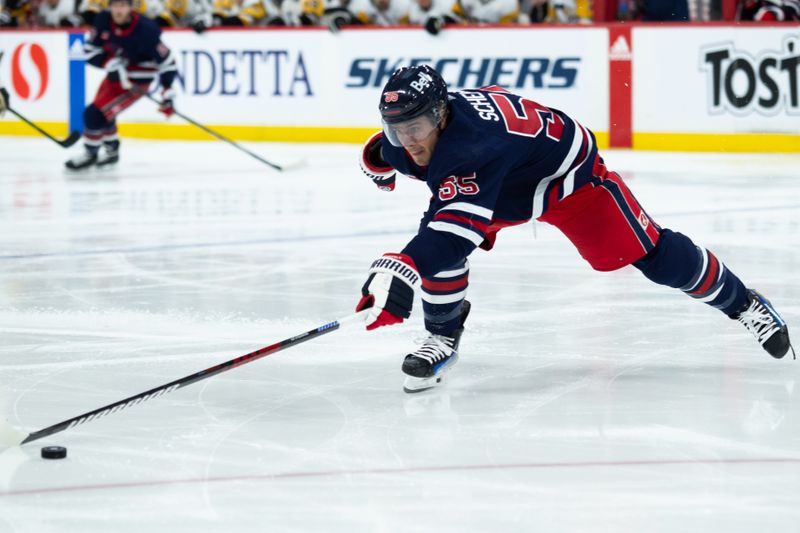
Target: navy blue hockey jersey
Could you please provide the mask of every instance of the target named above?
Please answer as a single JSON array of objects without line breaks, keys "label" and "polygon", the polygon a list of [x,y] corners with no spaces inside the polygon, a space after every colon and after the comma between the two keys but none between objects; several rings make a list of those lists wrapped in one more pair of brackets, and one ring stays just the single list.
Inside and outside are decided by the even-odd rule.
[{"label": "navy blue hockey jersey", "polygon": [[387,142],[382,143],[382,156],[394,168],[404,174],[425,181],[433,194],[429,208],[423,217],[418,233],[402,251],[413,259],[423,277],[430,277],[460,262],[479,246],[490,249],[499,228],[523,223],[544,213],[550,203],[562,199],[592,179],[594,167],[600,164],[594,134],[559,110],[548,108],[498,87],[449,92],[449,122],[441,133],[428,166],[419,168],[402,147],[396,147]]},{"label": "navy blue hockey jersey", "polygon": [[127,75],[131,81],[139,83],[150,83],[158,74],[161,87],[170,88],[177,73],[176,63],[170,51],[161,41],[161,30],[155,22],[135,12],[132,13],[132,20],[129,25],[122,27],[115,24],[109,11],[103,11],[95,17],[93,27],[84,47],[88,63],[101,68],[113,57],[123,57],[127,62]]}]

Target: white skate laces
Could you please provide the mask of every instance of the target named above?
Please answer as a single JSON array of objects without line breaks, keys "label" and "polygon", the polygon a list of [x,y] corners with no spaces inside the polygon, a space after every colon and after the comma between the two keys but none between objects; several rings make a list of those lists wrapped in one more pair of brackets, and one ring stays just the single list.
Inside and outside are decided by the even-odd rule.
[{"label": "white skate laces", "polygon": [[[751,332],[762,347],[775,357],[780,358],[791,349],[794,358],[796,357],[793,348],[788,339],[788,334],[785,330],[785,324],[765,299],[752,290],[749,306],[738,315],[737,319],[747,330]],[[773,342],[766,344],[774,335],[778,335]]]},{"label": "white skate laces", "polygon": [[449,356],[454,352],[454,348],[455,338],[444,336],[436,334],[432,334],[423,338],[415,339],[415,341],[423,345],[411,355],[425,360],[434,365]]}]

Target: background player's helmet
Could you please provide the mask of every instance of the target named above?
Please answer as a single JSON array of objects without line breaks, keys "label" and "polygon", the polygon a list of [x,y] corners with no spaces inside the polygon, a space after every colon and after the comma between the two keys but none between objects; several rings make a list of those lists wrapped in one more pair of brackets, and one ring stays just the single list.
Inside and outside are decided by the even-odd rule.
[{"label": "background player's helmet", "polygon": [[411,67],[404,67],[395,71],[384,87],[381,96],[379,107],[384,127],[384,133],[391,143],[396,146],[401,146],[394,126],[424,116],[428,118],[432,127],[437,127],[446,112],[448,95],[446,83],[438,72],[428,65],[420,65]]}]

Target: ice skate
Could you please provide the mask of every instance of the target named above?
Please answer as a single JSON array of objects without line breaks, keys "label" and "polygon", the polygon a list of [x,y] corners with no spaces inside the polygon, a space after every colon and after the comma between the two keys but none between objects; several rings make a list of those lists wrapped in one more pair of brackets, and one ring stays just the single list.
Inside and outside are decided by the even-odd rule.
[{"label": "ice skate", "polygon": [[65,163],[65,167],[70,170],[76,171],[88,169],[96,164],[98,160],[96,154],[85,150],[85,151],[69,160]]},{"label": "ice skate", "polygon": [[764,349],[775,358],[782,358],[790,349],[794,355],[794,350],[790,342],[787,325],[774,309],[769,301],[756,291],[748,288],[748,302],[745,308],[731,318],[736,319],[746,327],[755,337]]},{"label": "ice skate", "polygon": [[119,160],[119,151],[114,149],[106,149],[102,156],[97,159],[96,166],[99,168],[106,168],[115,165]]},{"label": "ice skate", "polygon": [[451,336],[438,335],[430,333],[417,350],[405,357],[401,370],[406,374],[404,386],[404,392],[413,393],[424,391],[442,383],[445,374],[454,366],[458,359],[458,348],[461,336],[464,330],[463,325],[470,311],[470,303],[465,300],[463,305],[461,319],[462,326],[453,332]]}]

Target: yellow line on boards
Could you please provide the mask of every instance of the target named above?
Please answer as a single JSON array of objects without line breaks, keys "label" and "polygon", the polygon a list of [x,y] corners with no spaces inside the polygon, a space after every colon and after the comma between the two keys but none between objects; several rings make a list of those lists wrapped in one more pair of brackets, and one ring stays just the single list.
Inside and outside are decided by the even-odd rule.
[{"label": "yellow line on boards", "polygon": [[646,133],[641,132],[633,134],[633,146],[635,150],[723,152],[800,152],[800,135],[769,133],[708,134],[696,133]]}]

